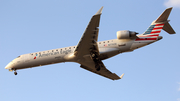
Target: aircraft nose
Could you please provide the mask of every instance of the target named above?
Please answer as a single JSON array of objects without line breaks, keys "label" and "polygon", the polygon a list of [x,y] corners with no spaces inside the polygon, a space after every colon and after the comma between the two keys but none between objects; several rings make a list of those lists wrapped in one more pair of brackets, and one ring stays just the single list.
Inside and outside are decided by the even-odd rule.
[{"label": "aircraft nose", "polygon": [[12,64],[13,63],[10,63],[6,65],[5,69],[11,69],[13,67]]}]

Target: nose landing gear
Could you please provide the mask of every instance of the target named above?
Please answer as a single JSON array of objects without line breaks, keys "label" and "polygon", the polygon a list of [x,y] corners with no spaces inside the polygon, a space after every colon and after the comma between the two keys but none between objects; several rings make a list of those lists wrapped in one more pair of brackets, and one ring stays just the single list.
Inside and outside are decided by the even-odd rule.
[{"label": "nose landing gear", "polygon": [[17,75],[17,72],[15,70],[14,75]]},{"label": "nose landing gear", "polygon": [[16,69],[14,69],[14,75],[17,75],[18,73],[17,74]]}]

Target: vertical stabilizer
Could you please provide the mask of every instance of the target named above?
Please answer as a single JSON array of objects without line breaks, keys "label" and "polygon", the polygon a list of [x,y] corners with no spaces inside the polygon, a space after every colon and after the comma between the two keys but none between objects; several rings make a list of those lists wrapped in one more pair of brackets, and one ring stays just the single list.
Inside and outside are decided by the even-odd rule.
[{"label": "vertical stabilizer", "polygon": [[171,8],[167,8],[155,21],[155,23],[157,23],[166,22],[169,16],[172,9],[172,6]]},{"label": "vertical stabilizer", "polygon": [[153,21],[151,25],[143,34],[144,35],[158,36],[162,29],[168,33],[171,34],[175,34],[175,32],[169,23],[170,19],[169,21],[168,18],[171,12],[172,8],[171,6],[171,8],[167,8],[155,21]]},{"label": "vertical stabilizer", "polygon": [[172,8],[171,6],[171,8],[167,8],[157,19],[156,21],[155,19],[155,23],[164,23],[165,24],[163,28],[163,30],[170,34],[175,34],[175,32],[169,23],[170,20],[167,20],[171,12]]}]

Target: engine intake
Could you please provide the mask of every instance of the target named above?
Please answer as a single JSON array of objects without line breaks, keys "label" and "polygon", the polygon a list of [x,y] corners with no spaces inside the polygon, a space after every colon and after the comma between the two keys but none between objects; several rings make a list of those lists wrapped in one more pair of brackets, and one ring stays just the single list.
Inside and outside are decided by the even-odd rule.
[{"label": "engine intake", "polygon": [[132,31],[126,30],[122,30],[124,31],[117,31],[117,39],[127,39],[137,36],[135,35],[139,33],[137,33]]}]

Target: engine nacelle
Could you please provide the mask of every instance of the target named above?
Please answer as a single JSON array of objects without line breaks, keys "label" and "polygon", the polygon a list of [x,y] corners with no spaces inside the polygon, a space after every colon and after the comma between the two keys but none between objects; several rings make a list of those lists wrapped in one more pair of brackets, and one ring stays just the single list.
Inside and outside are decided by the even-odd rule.
[{"label": "engine nacelle", "polygon": [[136,36],[137,33],[138,35],[138,33],[127,30],[122,30],[124,31],[117,31],[117,39],[129,39]]}]

